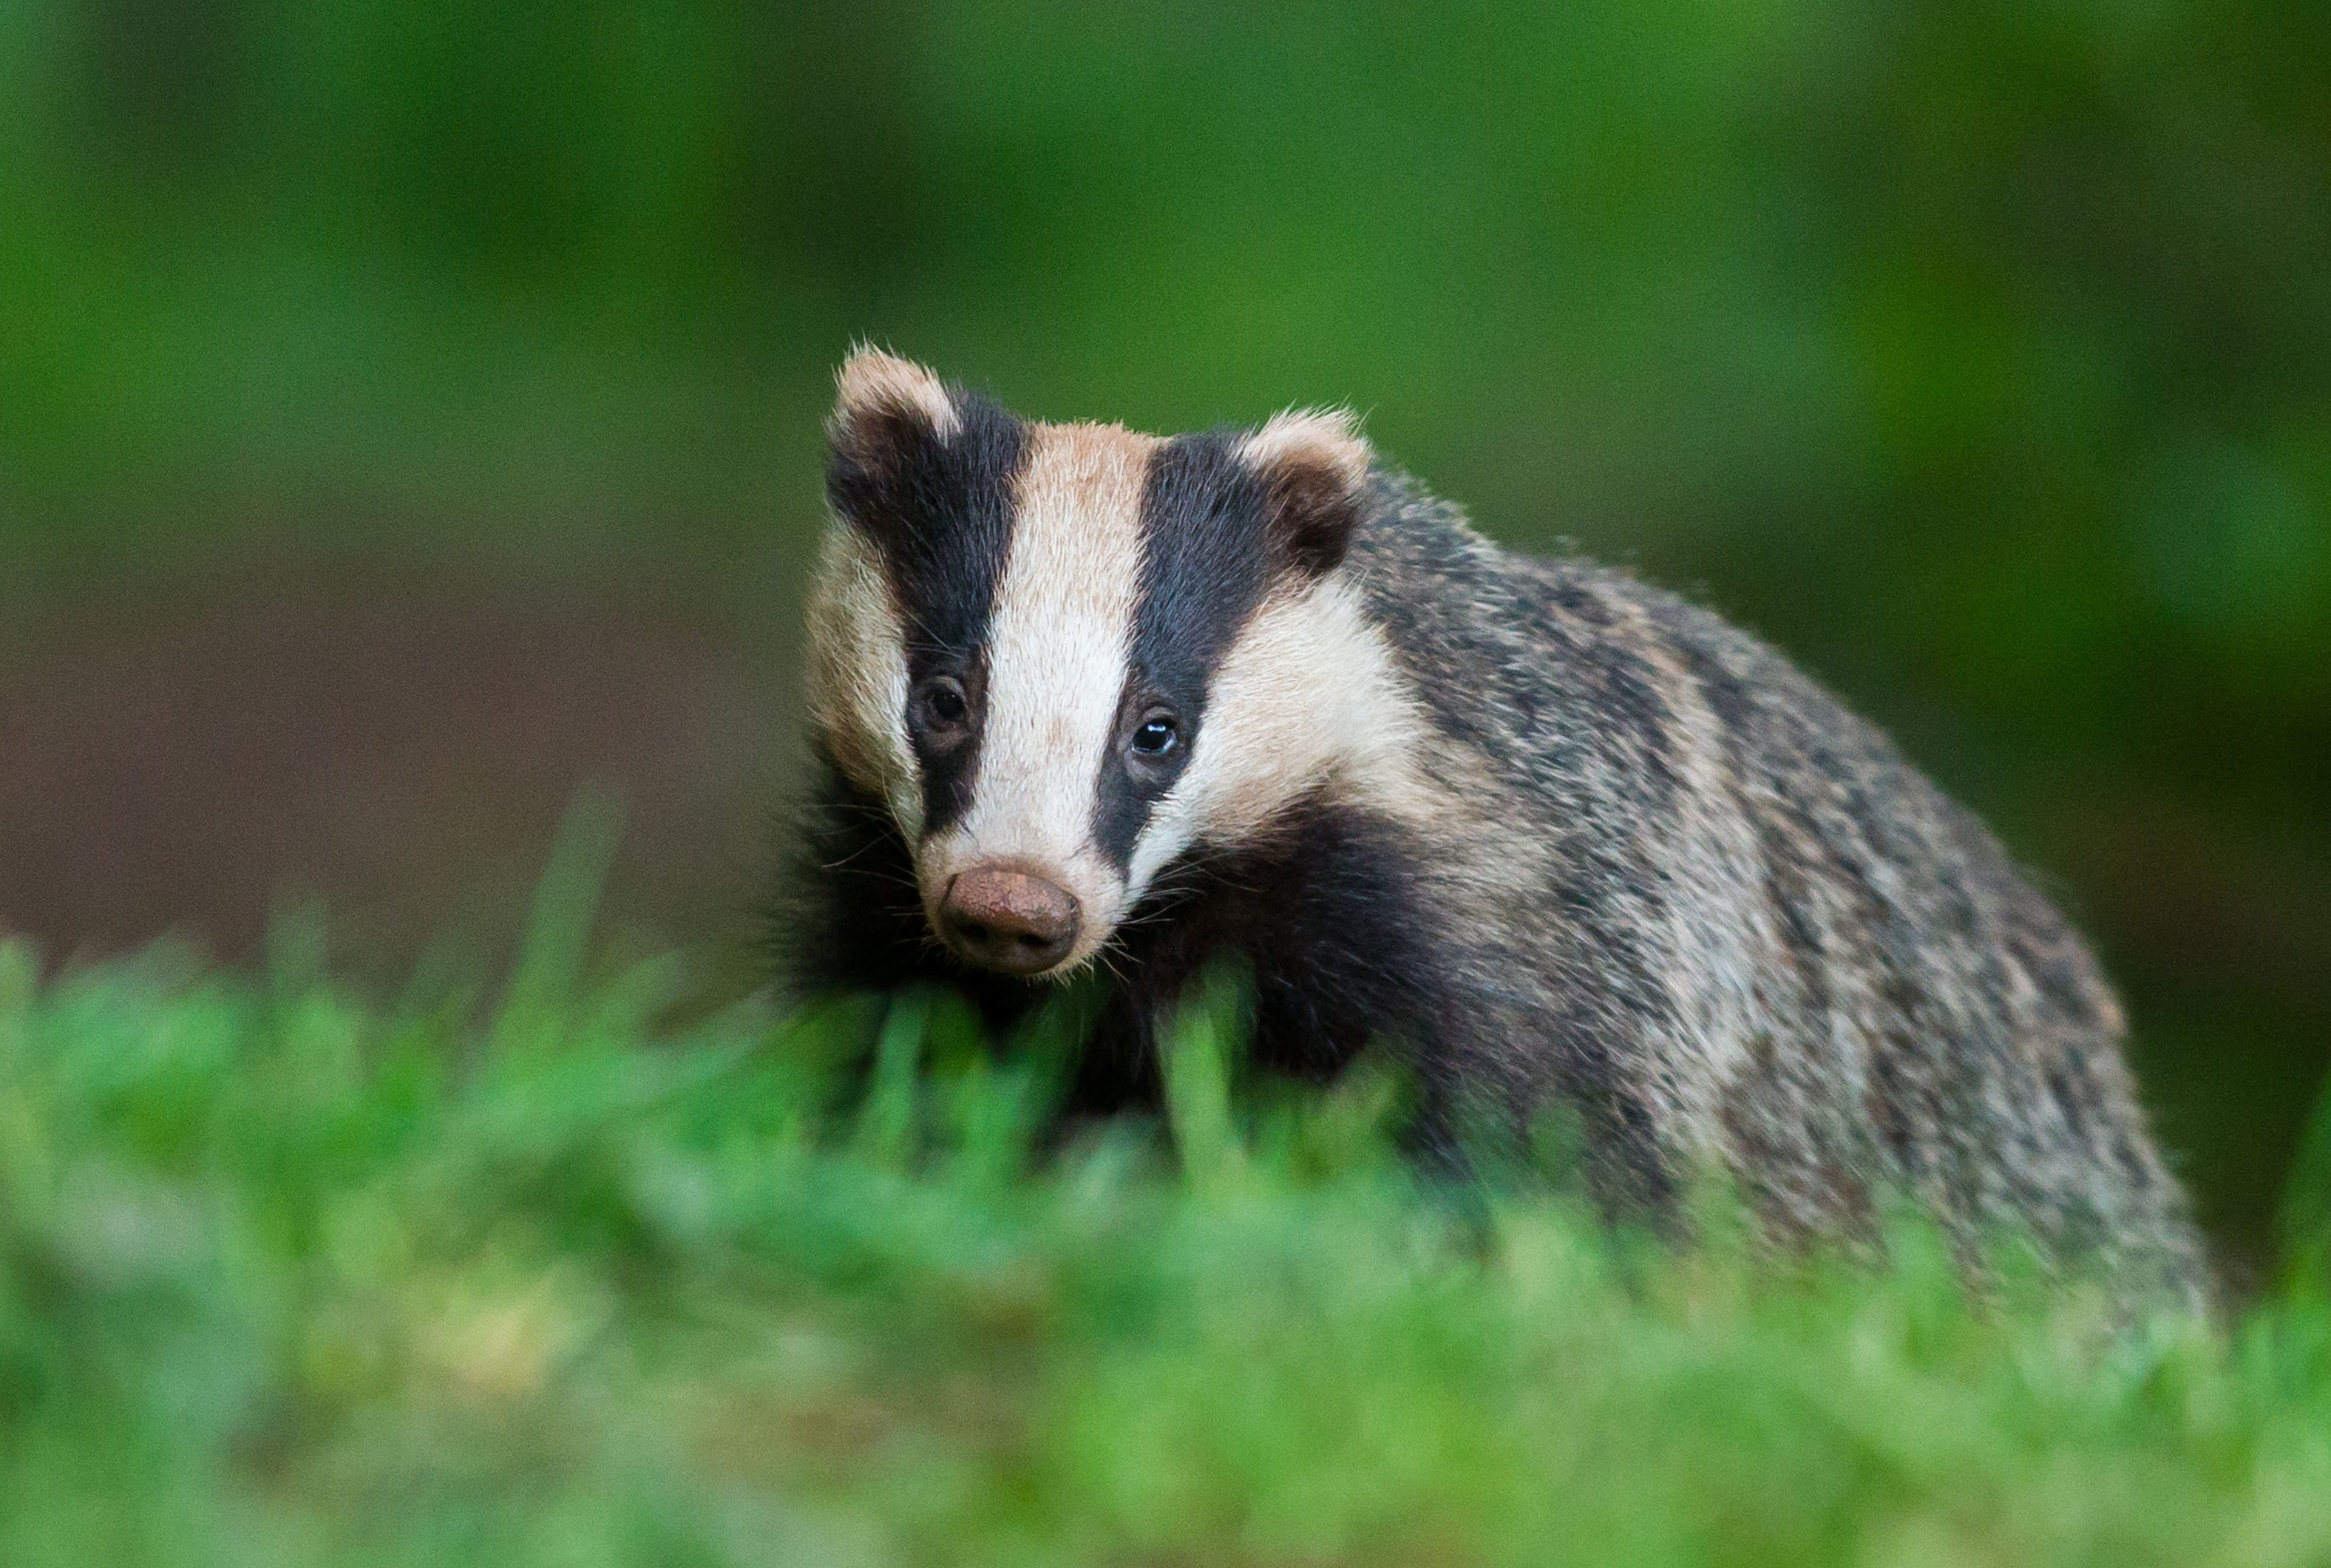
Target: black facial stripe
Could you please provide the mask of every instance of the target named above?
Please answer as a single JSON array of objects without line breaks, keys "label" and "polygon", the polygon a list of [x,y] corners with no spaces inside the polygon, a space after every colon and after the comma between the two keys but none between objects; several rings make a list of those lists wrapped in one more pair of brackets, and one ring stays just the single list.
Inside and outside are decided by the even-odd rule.
[{"label": "black facial stripe", "polygon": [[828,489],[833,507],[876,545],[903,615],[910,691],[934,674],[952,675],[963,684],[969,703],[968,738],[940,755],[918,744],[924,777],[925,832],[938,831],[958,820],[970,805],[985,709],[984,651],[997,587],[1008,557],[1018,484],[1031,445],[1026,426],[991,399],[951,386],[947,390],[960,428],[943,440],[920,413],[904,410],[878,415],[882,428],[837,441],[829,459]]},{"label": "black facial stripe", "polygon": [[1203,746],[1202,722],[1209,682],[1281,565],[1271,536],[1266,485],[1239,459],[1240,432],[1217,432],[1175,438],[1156,451],[1146,476],[1140,518],[1144,553],[1129,668],[1113,741],[1120,741],[1153,706],[1168,707],[1179,721],[1179,740],[1169,766],[1137,774],[1127,768],[1121,748],[1115,743],[1103,760],[1096,796],[1097,846],[1122,870],[1153,809],[1197,746]]}]

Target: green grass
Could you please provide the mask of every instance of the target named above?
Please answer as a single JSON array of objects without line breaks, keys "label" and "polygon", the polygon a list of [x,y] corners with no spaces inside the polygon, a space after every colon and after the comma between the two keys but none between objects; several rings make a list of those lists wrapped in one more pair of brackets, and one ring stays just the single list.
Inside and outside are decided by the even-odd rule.
[{"label": "green grass", "polygon": [[[1932,1236],[1903,1224],[1889,1268],[1759,1266],[1714,1203],[1702,1248],[1680,1257],[1597,1227],[1560,1180],[1506,1173],[1464,1193],[1429,1190],[1384,1145],[1389,1080],[1365,1072],[1326,1098],[1274,1097],[1236,1084],[1222,998],[1194,1004],[1173,1031],[1170,1117],[1034,1152],[1062,1034],[1056,1018],[994,1053],[946,996],[869,999],[785,1021],[753,1006],[663,1025],[686,977],[670,960],[583,984],[589,854],[569,854],[550,879],[522,974],[489,1012],[459,997],[376,1008],[332,986],[293,924],[264,974],[210,973],[165,951],[41,984],[27,950],[0,947],[0,1563],[2298,1563],[2331,1562],[2331,1314],[2305,1275],[2224,1331],[2164,1322],[2107,1335],[2114,1304],[2024,1279],[1995,1310],[1969,1311]],[[871,1088],[851,1096],[836,1064],[871,1045]]]}]

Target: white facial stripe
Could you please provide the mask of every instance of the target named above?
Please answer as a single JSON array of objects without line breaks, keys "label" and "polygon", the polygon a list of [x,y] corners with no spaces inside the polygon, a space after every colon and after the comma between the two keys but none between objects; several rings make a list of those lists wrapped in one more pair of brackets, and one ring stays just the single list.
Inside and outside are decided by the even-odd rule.
[{"label": "white facial stripe", "polygon": [[1136,898],[1173,858],[1194,844],[1234,845],[1265,832],[1280,810],[1322,786],[1345,790],[1399,816],[1420,820],[1437,810],[1436,798],[1415,765],[1426,746],[1426,721],[1379,632],[1364,616],[1357,590],[1338,572],[1303,593],[1268,600],[1251,617],[1214,676],[1188,769],[1153,813],[1131,858],[1129,896]]},{"label": "white facial stripe", "polygon": [[1142,564],[1141,499],[1153,440],[1113,426],[1035,426],[1004,575],[997,588],[986,649],[985,704],[970,810],[961,823],[924,848],[922,872],[927,900],[936,898],[952,875],[975,862],[1017,861],[1061,880],[1085,908],[1087,935],[1070,959],[1087,955],[1124,910],[1123,880],[1092,842],[1096,787],[1103,758],[1109,750],[1126,676]]},{"label": "white facial stripe", "polygon": [[808,700],[813,721],[823,736],[840,770],[858,787],[884,799],[910,840],[919,834],[923,811],[920,771],[908,740],[905,721],[908,679],[903,622],[874,548],[848,526],[836,523],[825,536],[815,588],[808,610],[809,641]]}]

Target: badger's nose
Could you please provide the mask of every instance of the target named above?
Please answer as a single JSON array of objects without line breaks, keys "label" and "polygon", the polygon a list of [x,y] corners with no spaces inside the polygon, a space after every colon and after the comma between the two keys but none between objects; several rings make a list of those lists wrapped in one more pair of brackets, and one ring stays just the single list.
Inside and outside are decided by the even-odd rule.
[{"label": "badger's nose", "polygon": [[1080,930],[1080,912],[1077,898],[1053,883],[1022,870],[980,867],[955,877],[939,910],[942,935],[961,956],[981,966],[1028,976],[1052,967],[1069,953]]}]

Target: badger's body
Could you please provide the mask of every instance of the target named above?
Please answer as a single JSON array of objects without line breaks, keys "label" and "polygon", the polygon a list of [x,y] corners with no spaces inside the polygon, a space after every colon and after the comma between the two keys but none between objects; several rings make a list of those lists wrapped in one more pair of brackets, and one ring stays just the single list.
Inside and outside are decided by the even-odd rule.
[{"label": "badger's body", "polygon": [[825,789],[813,812],[795,974],[805,987],[873,986],[944,976],[1001,1021],[1031,1005],[1048,982],[1099,961],[1109,996],[1079,1088],[1093,1109],[1156,1092],[1151,1022],[1210,957],[1236,952],[1255,977],[1254,1059],[1286,1072],[1325,1078],[1379,1036],[1407,1050],[1432,1108],[1575,1107],[1596,1188],[1615,1209],[1658,1212],[1698,1163],[1732,1172],[1779,1239],[1860,1235],[1889,1191],[1921,1199],[1961,1243],[2012,1228],[2130,1285],[2198,1298],[2205,1273],[2180,1192],[2148,1137],[2120,1051],[2121,1012],[2088,949],[1980,825],[1914,772],[1884,738],[1768,649],[1710,614],[1609,569],[1509,556],[1371,456],[1336,416],[1284,415],[1258,431],[1158,440],[1101,425],[1032,425],[888,356],[861,353],[843,371],[829,477],[836,517],[812,615],[812,696]]}]

